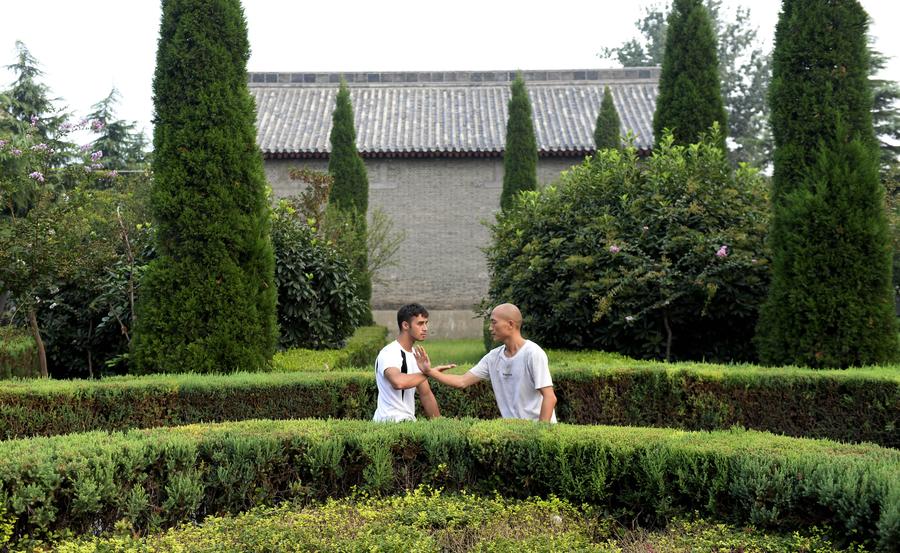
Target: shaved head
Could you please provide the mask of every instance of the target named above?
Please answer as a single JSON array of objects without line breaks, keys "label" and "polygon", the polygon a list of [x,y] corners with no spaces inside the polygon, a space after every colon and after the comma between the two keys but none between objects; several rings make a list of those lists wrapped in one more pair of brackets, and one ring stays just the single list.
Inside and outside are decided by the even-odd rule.
[{"label": "shaved head", "polygon": [[491,317],[500,320],[511,321],[517,329],[521,328],[522,320],[522,316],[518,307],[510,303],[505,303],[495,306],[491,312]]}]

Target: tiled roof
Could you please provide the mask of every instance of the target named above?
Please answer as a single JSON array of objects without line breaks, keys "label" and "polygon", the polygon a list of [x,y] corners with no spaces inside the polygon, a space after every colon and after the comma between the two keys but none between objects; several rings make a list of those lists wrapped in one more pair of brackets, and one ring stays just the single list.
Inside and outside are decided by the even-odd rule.
[{"label": "tiled roof", "polygon": [[[357,147],[364,157],[491,156],[503,155],[510,84],[516,72],[378,73],[343,73],[350,87],[357,132]],[[523,73],[531,100],[539,153],[543,156],[585,154],[594,151],[593,132],[605,85],[609,84],[624,132],[635,133],[637,148],[648,149],[653,143],[652,126],[659,73],[658,67],[613,70],[551,71],[528,71]],[[339,73],[250,73],[249,78],[250,91],[257,103],[257,138],[260,147],[266,157],[326,157],[330,149],[329,136]]]}]

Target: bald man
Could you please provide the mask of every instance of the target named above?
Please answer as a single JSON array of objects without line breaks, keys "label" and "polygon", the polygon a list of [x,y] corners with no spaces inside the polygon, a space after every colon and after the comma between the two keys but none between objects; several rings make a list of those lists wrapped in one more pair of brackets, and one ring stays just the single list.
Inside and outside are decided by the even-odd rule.
[{"label": "bald man", "polygon": [[523,338],[521,334],[522,316],[520,311],[515,305],[507,303],[495,306],[490,315],[490,332],[493,339],[504,344],[487,353],[477,365],[463,375],[451,375],[442,372],[443,367],[432,368],[426,352],[421,347],[415,350],[417,364],[425,375],[447,385],[462,389],[483,381],[490,380],[500,412],[503,418],[516,418],[556,422],[555,407],[557,401],[553,387],[546,354],[537,344]]}]

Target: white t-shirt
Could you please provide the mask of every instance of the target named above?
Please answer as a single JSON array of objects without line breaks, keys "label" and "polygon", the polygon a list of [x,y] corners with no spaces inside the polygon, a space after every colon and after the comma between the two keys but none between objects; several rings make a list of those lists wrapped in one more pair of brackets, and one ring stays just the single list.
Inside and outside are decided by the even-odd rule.
[{"label": "white t-shirt", "polygon": [[[536,344],[527,339],[523,346],[511,357],[507,357],[505,345],[493,349],[480,360],[469,372],[481,379],[491,381],[498,407],[503,418],[515,418],[539,420],[543,397],[538,390],[552,385],[547,354]],[[550,422],[557,423],[555,409]]]},{"label": "white t-shirt", "polygon": [[410,420],[415,420],[415,388],[400,390],[394,389],[384,374],[386,368],[394,367],[402,369],[404,355],[407,368],[407,374],[415,374],[420,372],[413,352],[403,350],[402,346],[395,340],[383,348],[378,355],[375,364],[376,381],[378,390],[377,406],[373,420],[378,421],[396,422]]}]

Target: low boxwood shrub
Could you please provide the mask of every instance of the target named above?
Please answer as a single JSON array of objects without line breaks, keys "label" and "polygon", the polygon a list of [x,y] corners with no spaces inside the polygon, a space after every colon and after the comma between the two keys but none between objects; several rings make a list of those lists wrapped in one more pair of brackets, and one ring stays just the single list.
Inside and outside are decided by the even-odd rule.
[{"label": "low boxwood shrub", "polygon": [[[674,366],[613,360],[598,363],[577,353],[553,363],[558,419],[569,423],[672,427],[691,430],[725,429],[738,426],[798,437],[825,438],[848,442],[871,442],[900,449],[900,372],[894,369],[858,369],[851,371],[821,371],[785,368],[776,370],[752,367]],[[0,438],[52,435],[99,429],[110,430],[256,418],[342,418],[371,419],[377,394],[372,370],[222,375],[181,375],[107,378],[100,381],[10,381],[0,388]],[[431,383],[444,417],[499,418],[491,386],[485,383],[460,391]]]},{"label": "low boxwood shrub", "polygon": [[665,551],[671,553],[689,553],[693,551],[765,551],[769,553],[794,553],[799,552],[838,553],[838,549],[821,533],[802,531],[789,535],[775,535],[703,520],[675,520],[662,531],[626,528],[589,505],[578,505],[557,497],[516,500],[467,494],[451,494],[420,487],[401,495],[385,497],[354,497],[304,505],[286,502],[276,507],[259,507],[236,516],[208,517],[201,525],[187,524],[166,532],[136,538],[124,524],[118,527],[117,535],[103,538],[89,537],[53,545],[56,553],[147,552],[239,553],[273,550],[273,544],[289,545],[292,551],[383,551],[406,553],[414,551],[433,552],[574,552],[620,553],[624,551]]},{"label": "low boxwood shrub", "polygon": [[40,374],[37,349],[34,339],[26,330],[11,326],[0,325],[0,379],[6,379],[14,377],[21,377],[25,378],[36,377]]},{"label": "low boxwood shrub", "polygon": [[155,529],[289,499],[320,499],[343,496],[358,488],[372,494],[391,494],[421,485],[517,498],[554,494],[572,502],[587,503],[616,518],[655,526],[692,512],[733,523],[780,530],[827,526],[834,537],[892,552],[900,539],[900,451],[869,445],[844,445],[822,440],[787,438],[751,431],[688,432],[665,429],[559,425],[503,420],[482,422],[446,419],[393,425],[359,421],[251,421],[110,433],[101,432],[0,442],[0,504],[13,528],[11,544],[108,530],[123,519],[135,530]]}]

